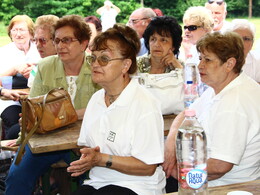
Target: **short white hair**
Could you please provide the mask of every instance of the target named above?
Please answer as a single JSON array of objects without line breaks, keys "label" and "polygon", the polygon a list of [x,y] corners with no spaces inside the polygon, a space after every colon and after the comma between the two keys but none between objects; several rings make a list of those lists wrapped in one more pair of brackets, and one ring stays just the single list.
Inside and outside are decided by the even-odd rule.
[{"label": "short white hair", "polygon": [[250,31],[252,34],[254,39],[255,37],[256,29],[254,24],[245,19],[235,19],[233,20],[232,20],[230,29],[228,30],[234,31],[240,29],[246,29]]}]

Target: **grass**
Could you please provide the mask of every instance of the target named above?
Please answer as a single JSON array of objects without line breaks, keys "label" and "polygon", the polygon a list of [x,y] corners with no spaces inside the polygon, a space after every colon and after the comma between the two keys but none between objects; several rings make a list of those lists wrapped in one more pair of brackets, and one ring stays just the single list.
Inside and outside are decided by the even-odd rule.
[{"label": "grass", "polygon": [[[7,44],[11,41],[8,35],[7,34],[7,30],[5,29],[7,29],[1,21],[0,23],[0,47]],[[256,29],[256,33],[255,40],[260,40],[260,18],[250,18],[252,19],[245,18],[247,19],[254,24],[255,24]],[[232,19],[230,18],[228,18],[227,21],[232,21]]]}]

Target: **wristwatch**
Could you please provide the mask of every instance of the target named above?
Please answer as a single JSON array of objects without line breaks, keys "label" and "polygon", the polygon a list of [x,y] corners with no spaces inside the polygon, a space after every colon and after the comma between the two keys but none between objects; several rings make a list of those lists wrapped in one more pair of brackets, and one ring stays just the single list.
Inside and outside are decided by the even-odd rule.
[{"label": "wristwatch", "polygon": [[0,87],[0,96],[2,96],[2,91],[3,87]]},{"label": "wristwatch", "polygon": [[110,168],[112,165],[112,157],[114,156],[110,155],[109,154],[109,158],[107,162],[106,163],[106,168]]}]

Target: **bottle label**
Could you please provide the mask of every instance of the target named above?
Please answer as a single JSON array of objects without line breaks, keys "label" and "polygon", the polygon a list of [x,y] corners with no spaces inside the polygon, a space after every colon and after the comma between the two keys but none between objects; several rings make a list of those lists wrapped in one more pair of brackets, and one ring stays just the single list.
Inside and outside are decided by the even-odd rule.
[{"label": "bottle label", "polygon": [[207,178],[207,175],[206,171],[199,169],[194,169],[190,171],[189,171],[186,176],[186,181],[189,187],[194,188],[192,189],[197,189],[201,187],[205,182]]},{"label": "bottle label", "polygon": [[179,178],[179,182],[181,186],[181,188],[186,189],[190,189],[190,188],[194,189],[198,189],[203,186],[203,185],[207,180],[206,164],[199,164],[201,165],[196,165],[195,168],[181,168],[180,171]]}]

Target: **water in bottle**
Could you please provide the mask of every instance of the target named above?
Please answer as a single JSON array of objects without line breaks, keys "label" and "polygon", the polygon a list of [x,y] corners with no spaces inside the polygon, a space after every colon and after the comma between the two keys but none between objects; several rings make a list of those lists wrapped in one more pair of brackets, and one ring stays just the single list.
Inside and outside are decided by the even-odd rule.
[{"label": "water in bottle", "polygon": [[184,106],[185,108],[189,108],[192,103],[198,98],[197,84],[192,81],[187,81],[185,85],[184,86]]},{"label": "water in bottle", "polygon": [[176,148],[178,167],[178,180],[179,184],[178,195],[208,195],[207,185],[208,187],[207,178],[207,163],[206,165],[207,157],[206,136],[203,129],[197,120],[195,116],[195,111],[188,108],[185,112],[185,118],[178,131],[177,135],[176,144]]},{"label": "water in bottle", "polygon": [[197,66],[196,62],[194,62],[194,60],[190,54],[187,58],[184,69],[185,81],[185,82],[190,81],[194,82],[193,83],[193,84],[197,84],[198,82],[198,77],[197,79],[198,75]]}]

